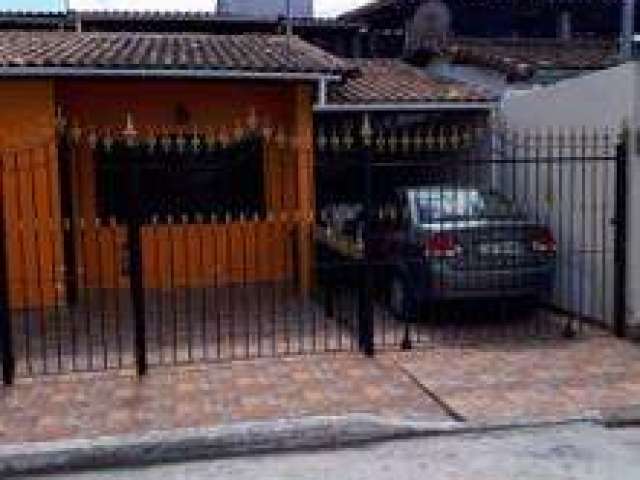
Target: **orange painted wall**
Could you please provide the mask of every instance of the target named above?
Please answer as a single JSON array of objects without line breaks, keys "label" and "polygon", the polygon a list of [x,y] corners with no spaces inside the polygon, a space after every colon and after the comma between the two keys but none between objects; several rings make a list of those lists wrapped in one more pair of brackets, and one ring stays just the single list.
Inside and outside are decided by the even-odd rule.
[{"label": "orange painted wall", "polygon": [[58,167],[55,140],[54,87],[52,82],[47,80],[0,80],[0,182],[5,241],[7,250],[9,295],[12,306],[17,308],[55,304],[61,292],[63,263],[62,258],[61,227],[58,190]]},{"label": "orange painted wall", "polygon": [[[308,287],[311,256],[309,220],[312,210],[312,86],[299,84],[243,82],[70,80],[56,83],[56,100],[72,123],[82,126],[124,128],[127,113],[131,114],[136,126],[172,130],[181,129],[176,111],[188,114],[188,123],[204,129],[225,127],[231,132],[236,125],[244,125],[251,114],[283,129],[288,137],[295,137],[295,142],[282,144],[274,138],[265,146],[265,167],[266,205],[274,220],[263,222],[249,221],[215,225],[199,225],[145,226],[142,233],[145,282],[148,287],[161,287],[275,280],[296,276]],[[123,255],[126,236],[122,227],[96,224],[94,165],[93,155],[85,137],[81,138],[75,150],[73,162],[74,180],[73,185],[78,214],[85,220],[78,230],[78,254],[81,285],[89,287],[125,287],[128,281]],[[282,213],[296,214],[297,220],[281,220]],[[294,250],[299,259],[291,258]]]},{"label": "orange painted wall", "polygon": [[166,80],[121,80],[94,79],[90,80],[63,80],[56,82],[56,101],[64,106],[66,115],[84,125],[124,126],[126,112],[132,112],[136,125],[177,126],[176,109],[181,106],[189,115],[190,124],[210,126],[227,126],[244,119],[252,108],[258,116],[268,116],[276,121],[286,122],[291,118],[292,96],[295,85],[283,83],[262,83],[247,81],[188,81]]}]

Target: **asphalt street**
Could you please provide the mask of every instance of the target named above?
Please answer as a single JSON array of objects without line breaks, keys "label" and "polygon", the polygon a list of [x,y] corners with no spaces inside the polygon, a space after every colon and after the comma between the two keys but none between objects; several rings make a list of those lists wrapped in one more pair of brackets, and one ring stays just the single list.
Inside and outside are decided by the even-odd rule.
[{"label": "asphalt street", "polygon": [[479,434],[462,434],[389,442],[342,450],[268,455],[164,465],[132,469],[123,469],[32,477],[32,479],[71,480],[215,480],[320,480],[325,479],[348,480],[513,480],[573,480],[635,480],[640,478],[640,429],[624,429],[614,430],[588,424],[566,426],[516,430]]}]

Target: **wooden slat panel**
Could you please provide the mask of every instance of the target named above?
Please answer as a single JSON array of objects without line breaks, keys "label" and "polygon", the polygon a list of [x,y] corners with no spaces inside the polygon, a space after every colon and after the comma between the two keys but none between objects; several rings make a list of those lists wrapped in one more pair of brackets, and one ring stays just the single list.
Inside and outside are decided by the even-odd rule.
[{"label": "wooden slat panel", "polygon": [[151,288],[193,287],[204,286],[221,286],[233,283],[251,283],[282,280],[291,276],[292,272],[291,247],[291,224],[273,221],[246,221],[224,224],[156,225],[143,227],[141,232],[145,286]]},{"label": "wooden slat panel", "polygon": [[54,305],[59,299],[60,294],[61,248],[60,243],[62,230],[57,202],[57,189],[52,187],[52,181],[57,181],[57,177],[51,173],[57,169],[57,161],[54,147],[47,145],[3,155],[2,176],[3,204],[5,220],[7,226],[6,233],[8,260],[9,294],[12,308],[23,308]]}]

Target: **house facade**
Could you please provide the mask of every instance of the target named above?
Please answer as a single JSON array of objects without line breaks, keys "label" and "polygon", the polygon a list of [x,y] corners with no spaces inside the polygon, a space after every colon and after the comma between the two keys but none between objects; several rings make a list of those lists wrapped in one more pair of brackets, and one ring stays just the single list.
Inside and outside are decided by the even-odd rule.
[{"label": "house facade", "polygon": [[[126,219],[131,217],[132,201],[138,203],[145,287],[160,286],[189,265],[188,230],[209,228],[211,250],[221,249],[218,259],[206,263],[220,284],[237,281],[267,280],[292,276],[308,286],[311,259],[309,233],[313,210],[313,105],[318,82],[337,80],[346,66],[338,59],[299,40],[278,37],[117,34],[21,33],[0,35],[1,131],[3,211],[11,305],[23,307],[59,304],[68,295],[65,271],[78,279],[74,288],[124,288],[129,282],[126,264]],[[238,237],[252,238],[251,255],[228,257],[220,239],[233,243]],[[238,171],[229,159],[242,147],[245,171]],[[250,211],[239,209],[229,199],[235,196],[253,207]],[[126,178],[138,177],[136,201]],[[215,164],[219,174],[203,177],[205,166]],[[140,147],[134,162],[124,146]],[[151,265],[169,265],[170,269],[151,271]],[[273,242],[260,242],[266,228]],[[260,177],[247,188],[247,176]],[[206,208],[213,203],[222,206],[222,211]],[[200,208],[189,208],[200,197]],[[202,185],[197,178],[210,178]]]}]

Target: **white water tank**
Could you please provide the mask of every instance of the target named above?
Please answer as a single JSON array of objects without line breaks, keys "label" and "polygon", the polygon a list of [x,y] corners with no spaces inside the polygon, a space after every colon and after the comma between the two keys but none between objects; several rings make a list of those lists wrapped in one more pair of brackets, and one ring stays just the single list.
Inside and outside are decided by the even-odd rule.
[{"label": "white water tank", "polygon": [[287,17],[287,8],[290,4],[291,13],[292,17],[313,17],[313,0],[218,0],[218,14],[225,15],[247,16],[277,18],[283,16]]}]

